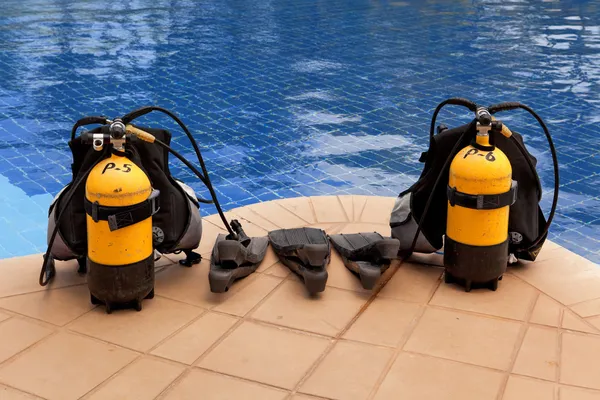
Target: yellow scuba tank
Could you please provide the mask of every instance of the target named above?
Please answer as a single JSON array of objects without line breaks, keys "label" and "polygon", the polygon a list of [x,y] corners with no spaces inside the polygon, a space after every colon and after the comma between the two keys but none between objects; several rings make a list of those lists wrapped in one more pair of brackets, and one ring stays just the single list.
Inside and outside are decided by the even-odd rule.
[{"label": "yellow scuba tank", "polygon": [[154,294],[154,259],[152,217],[158,210],[158,190],[154,190],[146,173],[128,158],[123,147],[125,142],[125,125],[116,119],[110,126],[110,134],[94,134],[92,141],[95,150],[99,150],[105,142],[112,144],[111,156],[101,161],[91,170],[85,185],[85,205],[87,229],[87,260],[88,276],[87,280],[92,303],[105,305],[107,314],[118,305],[130,304],[140,312],[143,298],[152,298]]},{"label": "yellow scuba tank", "polygon": [[448,203],[446,235],[444,245],[445,282],[464,281],[465,290],[470,291],[473,284],[483,284],[495,290],[507,267],[508,262],[509,226],[509,208],[517,199],[517,183],[512,178],[512,168],[508,158],[501,150],[490,143],[490,132],[499,132],[503,130],[506,136],[509,132],[500,122],[493,120],[486,108],[478,108],[477,113],[477,134],[475,140],[456,155],[451,163],[447,190]]}]

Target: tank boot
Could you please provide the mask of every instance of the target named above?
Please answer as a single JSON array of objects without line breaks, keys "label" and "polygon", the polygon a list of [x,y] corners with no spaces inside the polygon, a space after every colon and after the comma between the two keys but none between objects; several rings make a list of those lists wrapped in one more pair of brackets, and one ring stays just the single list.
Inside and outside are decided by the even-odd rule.
[{"label": "tank boot", "polygon": [[254,273],[264,258],[269,242],[267,237],[255,237],[251,238],[246,235],[240,223],[236,220],[232,220],[230,225],[234,233],[229,235],[219,234],[216,240],[211,257],[209,276],[209,281],[211,292],[216,293],[220,293],[227,292],[230,286],[237,280]]}]

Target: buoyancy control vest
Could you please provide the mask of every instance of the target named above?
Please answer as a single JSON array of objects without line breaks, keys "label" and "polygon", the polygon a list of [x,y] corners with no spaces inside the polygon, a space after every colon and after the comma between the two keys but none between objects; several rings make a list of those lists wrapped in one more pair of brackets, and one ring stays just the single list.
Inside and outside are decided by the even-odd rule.
[{"label": "buoyancy control vest", "polygon": [[[169,167],[169,155],[167,149],[139,140],[128,147],[128,158],[144,171],[149,178],[154,188],[160,191],[159,202],[160,208],[153,216],[153,245],[156,250],[163,254],[196,249],[199,245],[202,233],[202,223],[200,211],[200,201],[192,188],[172,176]],[[94,150],[91,144],[83,143],[82,136],[74,137],[68,144],[73,155],[72,172],[72,181],[59,192],[52,202],[49,208],[48,239],[55,227],[58,209],[62,209],[64,200],[72,190],[76,190],[72,198],[66,206],[57,236],[50,251],[53,258],[59,260],[82,259],[87,252],[86,213],[84,208],[85,186],[80,184],[76,189],[73,185],[87,170],[99,160],[110,156],[110,152]],[[171,139],[170,132],[163,129],[140,127],[169,146]],[[109,125],[104,125],[88,132],[91,133],[108,133]]]},{"label": "buoyancy control vest", "polygon": [[[72,129],[69,145],[73,155],[72,172],[72,181],[58,193],[49,208],[48,243],[39,277],[40,286],[45,286],[52,280],[56,272],[54,260],[78,259],[80,274],[87,271],[86,260],[88,256],[87,230],[88,217],[107,220],[111,230],[129,226],[152,215],[153,249],[163,254],[184,252],[186,256],[179,264],[189,267],[201,261],[201,255],[191,251],[199,246],[202,233],[202,223],[199,203],[213,204],[228,233],[225,240],[238,242],[247,247],[252,240],[245,234],[239,220],[228,222],[216,195],[198,144],[189,129],[173,112],[158,106],[144,106],[111,121],[106,116],[88,116],[76,121]],[[87,179],[99,163],[120,152],[139,168],[155,194],[133,208],[129,205],[125,206],[126,210],[116,213],[113,206],[104,206],[89,202],[86,195]],[[170,147],[171,134],[166,130],[153,128],[140,128],[133,125],[133,121],[154,111],[165,114],[178,124],[188,138],[197,158],[200,169],[176,151]],[[169,152],[182,162],[208,189],[212,200],[200,199],[190,187],[172,176],[169,169]],[[95,124],[102,125],[76,138],[77,128]],[[251,255],[263,259],[260,255],[247,251]]]},{"label": "buoyancy control vest", "polygon": [[[453,159],[459,151],[470,144],[476,136],[476,118],[467,124],[449,129],[443,125],[437,126],[437,134],[434,134],[435,118],[445,104],[465,105],[473,111],[477,108],[475,104],[463,99],[449,99],[438,106],[432,120],[428,150],[422,153],[419,161],[424,163],[424,167],[419,178],[412,186],[400,193],[396,200],[390,216],[390,223],[392,237],[399,239],[401,244],[400,253],[408,256],[413,252],[430,253],[440,250],[443,246],[443,238],[446,232],[448,198],[447,193],[450,165],[449,160]],[[519,103],[502,103],[488,108],[492,113],[517,108],[523,108],[534,115],[544,130],[548,139],[554,163],[555,185],[553,204],[547,220],[544,215],[539,204],[542,197],[542,189],[536,169],[537,160],[526,148],[522,136],[513,130],[511,139],[497,133],[491,137],[493,144],[506,154],[512,167],[512,179],[518,182],[518,190],[516,202],[510,207],[509,220],[509,253],[518,259],[534,261],[547,238],[548,229],[555,211],[558,193],[558,167],[554,147],[546,126],[537,115],[528,107]]]}]

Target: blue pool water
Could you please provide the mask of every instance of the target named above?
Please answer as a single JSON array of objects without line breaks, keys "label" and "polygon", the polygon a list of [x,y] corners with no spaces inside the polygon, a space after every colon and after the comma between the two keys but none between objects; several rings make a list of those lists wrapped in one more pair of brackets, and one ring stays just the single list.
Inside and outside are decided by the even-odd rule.
[{"label": "blue pool water", "polygon": [[[206,0],[155,0],[151,2],[131,0],[3,0],[0,12],[0,258],[45,251],[47,207],[55,194],[70,181],[71,154],[67,143],[72,122],[85,115],[104,114],[114,118],[142,105],[160,105],[177,113],[190,126],[201,146],[215,186],[225,209],[267,200],[304,195],[367,194],[394,196],[414,182],[421,172],[420,153],[426,149],[428,123],[436,105],[449,96],[463,96],[482,104],[519,100],[535,109],[547,122],[556,144],[561,166],[560,202],[549,238],[599,263],[600,253],[600,3],[587,1],[491,1],[412,1]],[[522,111],[501,114],[508,126],[524,135],[527,146],[537,159],[544,189],[543,206],[547,213],[552,195],[552,165],[546,141],[534,120]],[[176,134],[175,148],[192,158],[188,141],[169,119],[154,113],[140,120],[145,124],[166,126]],[[452,106],[441,114],[439,121],[450,125],[463,124],[471,116]],[[206,190],[177,162],[172,160],[174,175],[191,184],[200,195],[209,196]],[[204,214],[215,211],[205,206]]]}]

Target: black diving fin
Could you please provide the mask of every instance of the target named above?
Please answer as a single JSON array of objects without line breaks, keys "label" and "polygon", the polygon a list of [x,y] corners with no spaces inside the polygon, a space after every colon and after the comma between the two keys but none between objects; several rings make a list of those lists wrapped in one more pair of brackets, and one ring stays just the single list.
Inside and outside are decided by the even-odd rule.
[{"label": "black diving fin", "polygon": [[329,235],[329,237],[335,249],[341,256],[346,267],[360,278],[361,283],[364,289],[372,289],[380,278],[382,273],[388,269],[392,260],[396,258],[400,247],[400,240],[389,237],[384,237],[378,233],[374,232],[368,232],[366,233],[342,234]]},{"label": "black diving fin", "polygon": [[268,233],[268,237],[275,252],[284,265],[302,278],[307,289],[311,294],[324,291],[326,286],[328,275],[326,268],[330,261],[331,250],[329,241],[324,231],[317,228],[308,228],[281,229],[272,231]]},{"label": "black diving fin", "polygon": [[219,234],[214,245],[212,253],[209,274],[209,281],[211,292],[216,293],[221,293],[226,292],[234,281],[247,276],[256,271],[265,256],[269,241],[267,237],[255,237],[251,238],[246,235],[237,220],[231,220],[231,226],[237,235],[236,238],[223,234]]}]

